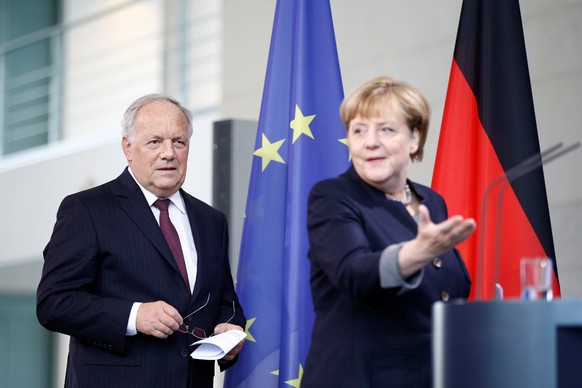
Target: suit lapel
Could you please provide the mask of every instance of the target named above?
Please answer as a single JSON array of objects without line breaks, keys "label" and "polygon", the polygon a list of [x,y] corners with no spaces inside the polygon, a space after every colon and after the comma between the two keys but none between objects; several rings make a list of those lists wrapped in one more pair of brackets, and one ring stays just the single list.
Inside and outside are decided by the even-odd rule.
[{"label": "suit lapel", "polygon": [[198,297],[200,290],[204,289],[205,282],[207,277],[204,272],[207,267],[203,262],[208,258],[207,245],[208,241],[204,237],[203,225],[199,225],[203,218],[199,213],[197,206],[188,194],[181,190],[185,205],[197,253],[197,274],[195,286],[192,295],[192,301]]},{"label": "suit lapel", "polygon": [[117,197],[120,207],[136,225],[148,238],[160,254],[174,269],[181,278],[181,274],[172,254],[157,222],[141,190],[127,169],[115,181],[119,184],[114,186],[114,193]]}]

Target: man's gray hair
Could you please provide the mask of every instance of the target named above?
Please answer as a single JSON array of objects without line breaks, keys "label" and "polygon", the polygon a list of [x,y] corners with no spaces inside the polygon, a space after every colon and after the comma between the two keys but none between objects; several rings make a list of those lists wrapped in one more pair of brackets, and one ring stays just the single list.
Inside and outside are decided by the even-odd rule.
[{"label": "man's gray hair", "polygon": [[136,100],[128,107],[123,116],[121,124],[122,126],[122,136],[128,139],[130,143],[134,143],[135,139],[134,125],[139,111],[141,108],[150,103],[156,101],[165,101],[173,104],[181,110],[187,120],[188,130],[188,137],[190,138],[193,132],[192,123],[192,113],[188,109],[181,105],[179,101],[167,95],[155,93],[157,94],[149,94],[141,97]]}]

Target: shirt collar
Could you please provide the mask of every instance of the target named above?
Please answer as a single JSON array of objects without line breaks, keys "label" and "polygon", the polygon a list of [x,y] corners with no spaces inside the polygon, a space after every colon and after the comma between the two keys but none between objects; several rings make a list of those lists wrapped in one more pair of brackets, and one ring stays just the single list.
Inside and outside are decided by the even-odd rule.
[{"label": "shirt collar", "polygon": [[[146,189],[138,182],[133,173],[130,167],[129,166],[129,170],[130,174],[138,185],[143,193],[148,204],[151,207],[157,199],[160,199],[156,195]],[[182,197],[179,190],[167,198],[184,214],[186,213],[185,205]]]}]

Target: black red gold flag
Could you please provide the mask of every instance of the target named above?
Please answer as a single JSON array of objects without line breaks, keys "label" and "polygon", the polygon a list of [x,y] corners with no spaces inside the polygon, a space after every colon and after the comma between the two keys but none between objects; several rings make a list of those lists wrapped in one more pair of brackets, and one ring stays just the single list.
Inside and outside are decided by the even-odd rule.
[{"label": "black red gold flag", "polygon": [[[515,0],[465,0],[462,6],[432,182],[432,187],[445,197],[450,214],[460,214],[477,219],[478,229],[472,237],[458,247],[466,262],[473,281],[472,299],[491,299],[494,294],[494,285],[497,281],[502,286],[505,298],[516,298],[520,296],[520,259],[526,257],[550,257],[554,267],[554,297],[560,294],[552,233],[543,170],[539,168],[517,179],[500,183],[484,198],[485,191],[495,179],[540,151],[519,2]],[[483,261],[483,268],[478,268],[478,261]],[[486,211],[481,216],[484,200]]]}]

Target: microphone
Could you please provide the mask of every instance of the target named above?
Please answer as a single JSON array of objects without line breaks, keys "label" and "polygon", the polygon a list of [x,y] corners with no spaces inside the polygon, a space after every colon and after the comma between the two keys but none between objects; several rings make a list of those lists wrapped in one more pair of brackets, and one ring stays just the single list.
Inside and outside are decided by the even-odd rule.
[{"label": "microphone", "polygon": [[[479,229],[478,251],[477,260],[476,293],[476,300],[481,300],[481,292],[483,281],[483,272],[485,227],[486,223],[487,198],[492,190],[505,179],[509,180],[509,177],[516,175],[516,171],[518,172],[526,169],[537,161],[541,161],[544,154],[550,154],[562,147],[562,143],[559,143],[542,152],[534,154],[510,169],[504,174],[499,175],[490,182],[486,188],[483,195],[481,210],[481,217],[480,222],[482,226]],[[498,295],[502,294],[501,290],[497,288],[497,293]]]},{"label": "microphone", "polygon": [[484,225],[480,228],[479,239],[479,248],[477,261],[476,300],[481,300],[481,290],[483,282],[484,251],[485,223],[487,204],[487,198],[494,187],[501,183],[502,185],[498,192],[497,201],[495,236],[494,277],[494,282],[496,294],[498,299],[502,298],[503,292],[501,285],[499,283],[499,259],[501,228],[502,227],[501,220],[502,200],[504,191],[513,181],[570,152],[580,146],[580,141],[564,148],[561,142],[543,151],[535,154],[524,160],[492,180],[485,189],[482,202],[481,213],[481,224]]}]

